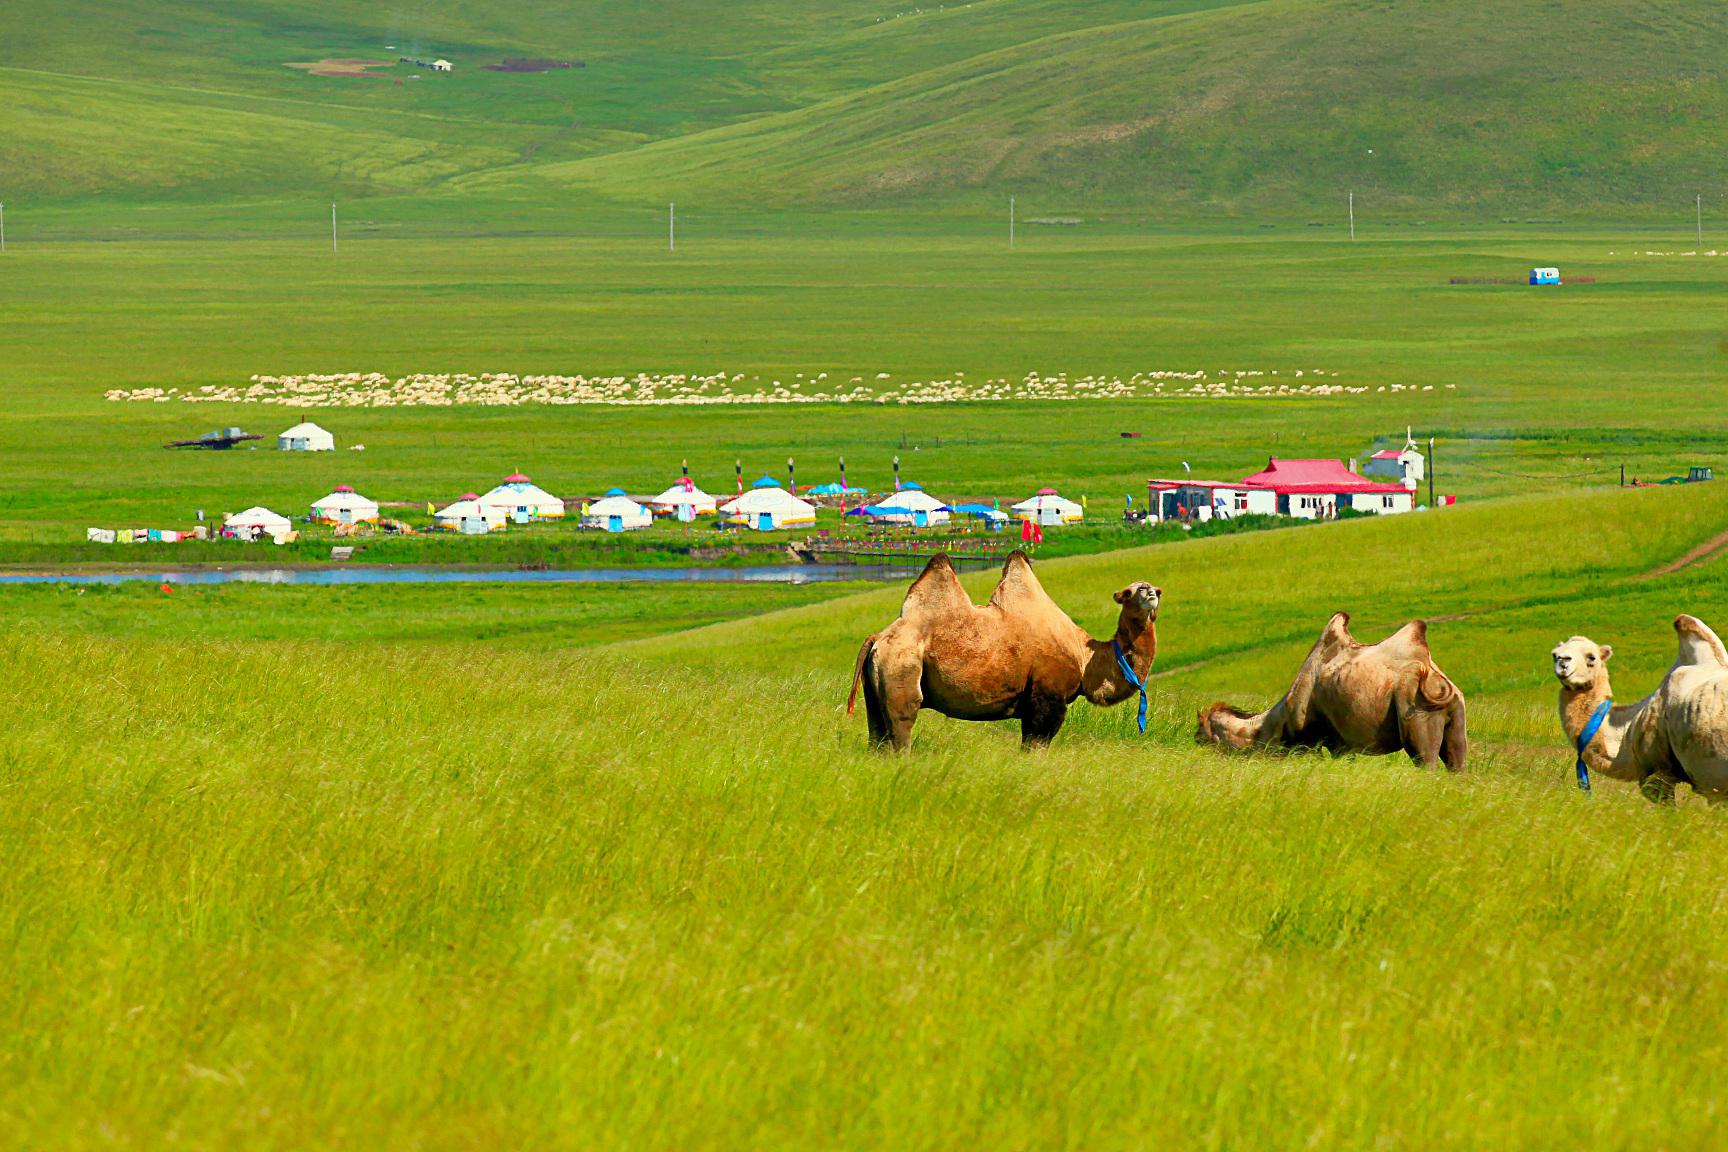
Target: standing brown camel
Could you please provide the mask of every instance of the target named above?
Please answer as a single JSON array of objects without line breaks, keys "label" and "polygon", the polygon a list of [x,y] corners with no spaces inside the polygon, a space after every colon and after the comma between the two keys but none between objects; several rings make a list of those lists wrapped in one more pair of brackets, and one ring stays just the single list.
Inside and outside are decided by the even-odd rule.
[{"label": "standing brown camel", "polygon": [[1350,634],[1348,613],[1338,612],[1330,619],[1283,698],[1267,710],[1254,715],[1221,702],[1199,713],[1198,741],[1236,750],[1266,746],[1315,747],[1383,755],[1402,750],[1418,763],[1431,768],[1438,760],[1454,771],[1464,770],[1468,748],[1464,696],[1431,659],[1424,620],[1412,621],[1376,645],[1360,644]]},{"label": "standing brown camel", "polygon": [[1157,652],[1155,625],[1163,590],[1141,580],[1124,588],[1113,596],[1121,608],[1116,630],[1109,640],[1092,640],[1042,589],[1025,554],[1017,549],[1005,562],[999,583],[986,606],[973,605],[945,554],[934,557],[910,588],[897,621],[864,641],[856,662],[849,714],[862,686],[872,746],[907,747],[918,712],[926,707],[958,720],[1020,719],[1024,746],[1047,746],[1063,725],[1069,703],[1082,695],[1094,705],[1112,706],[1140,693],[1142,731],[1145,706],[1144,684]]}]

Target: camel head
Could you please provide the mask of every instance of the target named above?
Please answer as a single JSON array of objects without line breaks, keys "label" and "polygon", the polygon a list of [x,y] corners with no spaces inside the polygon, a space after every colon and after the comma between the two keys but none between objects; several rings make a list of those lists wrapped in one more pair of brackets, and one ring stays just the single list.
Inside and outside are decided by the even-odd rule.
[{"label": "camel head", "polygon": [[1259,717],[1223,702],[1217,702],[1199,711],[1196,739],[1199,744],[1216,744],[1230,750],[1241,750],[1253,744],[1258,728]]},{"label": "camel head", "polygon": [[1122,608],[1123,624],[1138,622],[1142,625],[1156,622],[1163,590],[1145,581],[1137,581],[1114,594],[1113,598]]},{"label": "camel head", "polygon": [[1607,680],[1607,664],[1612,654],[1611,646],[1599,646],[1584,636],[1575,636],[1554,647],[1552,654],[1554,672],[1563,689],[1575,691],[1586,691]]}]

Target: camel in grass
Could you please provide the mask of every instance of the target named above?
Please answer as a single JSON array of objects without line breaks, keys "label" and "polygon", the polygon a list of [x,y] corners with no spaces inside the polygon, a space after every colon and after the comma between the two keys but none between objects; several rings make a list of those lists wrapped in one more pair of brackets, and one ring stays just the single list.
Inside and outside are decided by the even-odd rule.
[{"label": "camel in grass", "polygon": [[1559,709],[1562,726],[1577,753],[1579,785],[1587,790],[1589,770],[1615,779],[1636,782],[1647,799],[1672,804],[1676,785],[1685,782],[1714,805],[1728,798],[1728,651],[1714,632],[1697,618],[1682,614],[1673,620],[1679,643],[1677,658],[1655,691],[1635,704],[1613,706],[1608,667],[1612,649],[1577,635],[1553,649],[1553,668],[1559,683]]},{"label": "camel in grass", "polygon": [[1017,549],[1005,562],[998,585],[986,605],[974,605],[945,554],[934,557],[909,589],[897,621],[863,641],[856,663],[848,714],[862,686],[872,746],[907,747],[919,710],[929,708],[952,718],[979,721],[1019,719],[1024,746],[1046,746],[1063,726],[1069,703],[1082,696],[1095,705],[1112,706],[1140,694],[1140,728],[1145,729],[1145,679],[1157,654],[1155,624],[1163,590],[1141,580],[1114,593],[1121,612],[1112,637],[1096,641],[1073,622],[1042,589],[1025,554]]},{"label": "camel in grass", "polygon": [[1338,612],[1330,619],[1283,698],[1267,710],[1254,715],[1220,702],[1200,712],[1197,740],[1234,750],[1262,747],[1319,747],[1375,754],[1406,753],[1425,768],[1442,762],[1453,771],[1464,770],[1468,748],[1464,696],[1433,661],[1427,642],[1425,621],[1412,621],[1378,644],[1364,645],[1351,637],[1348,613]]}]

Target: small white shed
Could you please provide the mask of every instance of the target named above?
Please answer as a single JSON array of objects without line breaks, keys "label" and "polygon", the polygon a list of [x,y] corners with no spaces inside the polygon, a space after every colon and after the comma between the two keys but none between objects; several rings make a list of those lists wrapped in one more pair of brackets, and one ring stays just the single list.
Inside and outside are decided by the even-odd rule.
[{"label": "small white shed", "polygon": [[330,451],[335,449],[333,434],[312,422],[304,422],[291,427],[278,435],[278,449],[284,451]]}]

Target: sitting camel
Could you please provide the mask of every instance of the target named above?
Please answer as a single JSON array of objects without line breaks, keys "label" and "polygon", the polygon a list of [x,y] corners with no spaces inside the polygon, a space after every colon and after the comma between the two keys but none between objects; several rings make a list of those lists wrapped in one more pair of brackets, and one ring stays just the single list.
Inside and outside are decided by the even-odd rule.
[{"label": "sitting camel", "polygon": [[1421,765],[1432,768],[1438,759],[1455,772],[1464,770],[1468,747],[1464,696],[1431,659],[1424,620],[1411,621],[1385,640],[1369,646],[1357,642],[1348,631],[1348,613],[1334,613],[1283,698],[1265,712],[1250,714],[1220,702],[1199,713],[1198,740],[1235,750],[1261,746],[1314,747],[1382,755],[1402,750]]},{"label": "sitting camel", "polygon": [[1112,706],[1140,693],[1140,728],[1145,729],[1145,680],[1156,654],[1155,623],[1163,590],[1141,580],[1114,594],[1121,609],[1115,634],[1105,641],[1092,640],[1042,589],[1025,554],[1017,549],[1005,562],[999,583],[986,606],[974,606],[945,554],[934,557],[909,589],[897,620],[862,643],[847,711],[851,713],[862,685],[872,746],[907,747],[918,712],[927,707],[952,718],[968,720],[1020,719],[1023,745],[1046,746],[1063,726],[1068,705],[1080,695],[1095,705]]},{"label": "sitting camel", "polygon": [[[1562,726],[1578,754],[1580,786],[1587,789],[1590,769],[1615,779],[1638,782],[1644,795],[1655,802],[1673,803],[1675,786],[1683,781],[1714,805],[1728,796],[1728,651],[1710,627],[1690,615],[1679,615],[1673,621],[1678,637],[1678,657],[1654,692],[1633,705],[1613,706],[1607,664],[1613,650],[1577,635],[1553,649],[1553,668],[1560,685],[1559,707]],[[1587,729],[1591,737],[1577,748]]]}]

